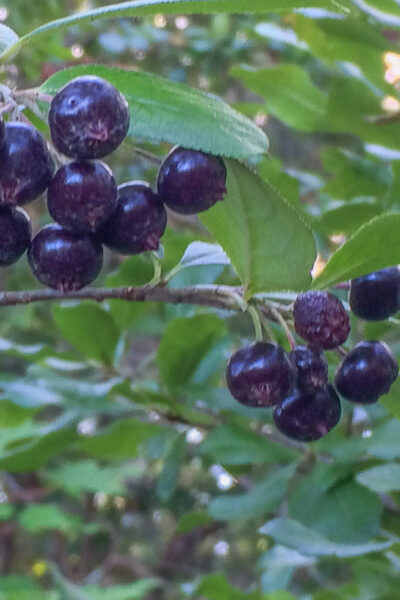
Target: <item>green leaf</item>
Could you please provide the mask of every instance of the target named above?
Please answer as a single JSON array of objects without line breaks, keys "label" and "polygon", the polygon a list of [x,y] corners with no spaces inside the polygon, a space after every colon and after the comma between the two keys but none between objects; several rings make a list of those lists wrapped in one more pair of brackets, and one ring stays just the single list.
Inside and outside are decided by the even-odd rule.
[{"label": "green leaf", "polygon": [[325,288],[350,279],[390,266],[400,263],[400,248],[398,232],[400,227],[400,214],[396,213],[390,214],[388,213],[375,218],[364,225],[341,247],[333,254],[323,271],[313,282],[313,288]]},{"label": "green leaf", "polygon": [[92,304],[81,304],[78,306],[54,306],[52,311],[54,319],[64,338],[68,341],[80,352],[87,358],[93,359],[107,365],[111,366],[113,362],[115,350],[119,339],[119,333],[116,325],[111,316],[108,312],[101,308]]},{"label": "green leaf", "polygon": [[133,136],[154,141],[164,141],[214,154],[243,159],[263,154],[268,148],[268,139],[261,129],[252,121],[215,96],[202,92],[179,83],[171,82],[166,79],[146,73],[97,65],[87,65],[70,68],[59,72],[46,81],[40,88],[47,93],[54,94],[67,82],[78,75],[93,74],[100,76],[109,81],[122,92],[129,104],[131,115],[131,132]]},{"label": "green leaf", "polygon": [[88,586],[81,588],[85,593],[89,600],[140,600],[146,596],[152,590],[160,586],[160,583],[155,579],[145,579],[141,580],[138,580],[133,583],[125,585],[115,585],[109,588],[102,588],[95,586]]},{"label": "green leaf", "polygon": [[[0,61],[4,61],[10,58],[21,48],[33,40],[36,41],[50,32],[71,27],[81,23],[92,22],[98,19],[146,16],[160,13],[169,14],[195,14],[232,13],[265,13],[270,11],[279,12],[287,12],[295,8],[304,8],[304,0],[252,0],[251,4],[246,0],[132,0],[125,2],[117,3],[84,12],[78,12],[70,16],[47,23],[35,29],[21,38],[13,44],[0,55]],[[323,7],[335,12],[343,10],[345,0],[341,1],[342,7],[334,0],[307,0],[307,6]]]},{"label": "green leaf", "polygon": [[304,131],[314,131],[324,129],[323,125],[327,101],[327,96],[320,91],[311,81],[309,76],[303,68],[296,65],[288,64],[262,69],[255,69],[247,67],[234,67],[231,72],[233,76],[237,77],[253,92],[262,96],[265,100],[268,112],[291,127]]},{"label": "green leaf", "polygon": [[280,598],[266,597],[257,591],[247,593],[231,585],[227,580],[225,575],[217,573],[216,574],[204,576],[196,589],[196,599],[198,598],[210,600],[294,600],[290,595]]},{"label": "green leaf", "polygon": [[388,464],[381,465],[367,469],[359,473],[356,478],[359,483],[376,492],[385,492],[400,491],[400,464],[396,463],[386,463]]},{"label": "green leaf", "polygon": [[171,442],[164,460],[164,463],[162,471],[157,482],[157,493],[161,500],[166,501],[170,499],[176,487],[179,477],[181,464],[184,460],[186,451],[186,444],[185,433],[177,436]]},{"label": "green leaf", "polygon": [[178,533],[187,533],[198,527],[205,527],[212,523],[213,521],[212,517],[205,512],[199,511],[195,511],[191,512],[186,512],[181,518],[177,526],[176,531]]},{"label": "green leaf", "polygon": [[[333,542],[357,544],[368,542],[371,538],[379,534],[382,506],[378,497],[353,481],[348,481],[348,475],[343,479],[344,473],[340,474],[340,469],[325,465],[320,465],[315,471],[301,480],[297,488],[289,499],[289,516],[324,536]],[[358,507],[357,511],[353,510],[354,505]]]},{"label": "green leaf", "polygon": [[120,420],[97,435],[80,439],[79,447],[89,454],[99,458],[114,460],[119,460],[133,457],[137,455],[140,445],[154,435],[160,434],[160,427],[154,424],[139,421],[132,418],[130,419]]},{"label": "green leaf", "polygon": [[224,335],[226,331],[224,322],[215,315],[209,314],[203,314],[188,318],[177,318],[170,322],[163,336],[157,352],[157,362],[163,381],[171,388],[182,386],[191,380],[204,357]]},{"label": "green leaf", "polygon": [[295,472],[296,468],[296,464],[291,464],[276,471],[270,474],[263,480],[255,485],[249,492],[238,494],[230,494],[214,498],[210,503],[208,511],[211,516],[215,519],[223,521],[238,520],[257,517],[275,511],[278,507],[284,496],[288,484]]},{"label": "green leaf", "polygon": [[202,454],[210,456],[213,461],[227,465],[241,465],[274,462],[289,462],[296,456],[295,452],[277,443],[274,443],[267,438],[235,425],[223,425],[216,428],[209,434],[201,445],[200,450]]},{"label": "green leaf", "polygon": [[375,217],[382,213],[382,208],[378,203],[371,199],[361,199],[343,203],[342,202],[329,204],[329,209],[324,212],[321,217],[315,219],[313,224],[315,229],[325,234],[352,234],[365,223]]},{"label": "green leaf", "polygon": [[65,533],[69,533],[78,531],[82,524],[80,517],[66,514],[56,504],[38,504],[26,507],[19,515],[18,520],[21,526],[25,529],[34,534],[52,530],[61,531]]},{"label": "green leaf", "polygon": [[283,518],[277,518],[268,522],[260,528],[260,532],[273,538],[276,543],[295,549],[301,554],[308,556],[335,556],[341,558],[352,557],[375,552],[379,552],[388,548],[392,545],[393,541],[383,542],[373,542],[355,545],[349,544],[337,544],[309,528],[294,520]]},{"label": "green leaf", "polygon": [[19,37],[15,31],[9,27],[4,24],[0,24],[0,53],[4,52],[11,46],[18,43]]},{"label": "green leaf", "polygon": [[128,466],[111,467],[101,466],[94,460],[84,460],[73,462],[65,462],[53,470],[46,474],[46,479],[53,485],[65,490],[74,496],[83,493],[96,493],[100,492],[106,494],[123,496],[127,494],[127,490],[123,485],[123,480],[130,476],[135,476],[139,474],[139,469],[132,465]]},{"label": "green leaf", "polygon": [[316,254],[313,234],[303,220],[275,189],[263,181],[253,172],[238,162],[227,160],[228,173],[227,186],[228,193],[223,201],[218,203],[201,215],[201,220],[224,249],[242,282],[246,287],[248,296],[260,292],[278,290],[302,290],[307,288],[311,282],[310,272],[314,263]]},{"label": "green leaf", "polygon": [[52,457],[56,455],[76,441],[77,437],[74,431],[66,429],[59,430],[37,436],[30,440],[4,452],[0,453],[0,468],[14,473],[30,471],[34,470],[46,464]]}]

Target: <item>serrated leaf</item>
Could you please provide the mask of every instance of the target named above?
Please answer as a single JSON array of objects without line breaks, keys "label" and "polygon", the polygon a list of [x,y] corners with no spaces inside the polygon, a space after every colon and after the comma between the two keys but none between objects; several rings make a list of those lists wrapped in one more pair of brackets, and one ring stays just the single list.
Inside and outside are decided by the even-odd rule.
[{"label": "serrated leaf", "polygon": [[313,282],[313,288],[325,288],[350,279],[390,266],[400,263],[400,248],[398,232],[400,227],[400,213],[388,214],[378,216],[365,224],[341,247],[331,257],[321,274]]},{"label": "serrated leaf", "polygon": [[93,74],[104,78],[118,88],[128,101],[131,114],[131,125],[130,132],[133,136],[154,141],[164,141],[218,155],[244,159],[263,154],[268,148],[268,139],[261,129],[252,121],[217,97],[155,75],[142,72],[98,65],[85,65],[69,68],[59,72],[46,81],[40,88],[47,93],[54,94],[67,82],[78,75]]},{"label": "serrated leaf", "polygon": [[110,314],[100,307],[93,305],[80,304],[79,306],[54,306],[52,311],[54,319],[64,338],[72,344],[84,357],[96,360],[102,363],[110,366],[113,362],[115,350],[119,339],[119,333],[117,327]]},{"label": "serrated leaf", "polygon": [[186,384],[191,380],[204,357],[224,335],[226,331],[224,322],[214,314],[202,314],[189,318],[178,318],[170,321],[160,343],[157,354],[157,362],[163,381],[171,388],[182,386]]},{"label": "serrated leaf", "polygon": [[282,518],[276,518],[268,522],[260,528],[260,532],[273,538],[276,543],[295,549],[301,554],[308,556],[334,556],[342,558],[358,556],[387,549],[392,545],[393,541],[381,542],[371,542],[364,544],[337,544],[328,539],[298,522],[290,519]]},{"label": "serrated leaf", "polygon": [[227,254],[242,283],[247,289],[247,296],[260,292],[279,290],[303,290],[309,287],[311,279],[310,272],[314,263],[316,254],[313,234],[304,221],[276,190],[260,179],[255,173],[236,161],[226,160],[228,170],[227,187],[228,192],[224,200],[202,214],[200,218]]}]

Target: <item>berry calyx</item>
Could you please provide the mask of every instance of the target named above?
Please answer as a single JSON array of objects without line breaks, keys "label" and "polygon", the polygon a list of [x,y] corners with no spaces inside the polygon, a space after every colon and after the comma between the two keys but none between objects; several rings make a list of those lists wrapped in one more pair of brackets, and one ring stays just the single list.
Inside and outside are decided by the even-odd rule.
[{"label": "berry calyx", "polygon": [[310,392],[315,389],[326,386],[328,382],[328,363],[322,351],[316,346],[310,345],[308,346],[298,346],[291,351],[290,357],[297,369],[297,379],[296,383],[298,388]]},{"label": "berry calyx", "polygon": [[65,165],[59,169],[50,183],[47,195],[49,212],[53,219],[66,228],[77,233],[95,232],[111,216],[117,205],[117,186],[111,170],[103,163],[97,161],[93,162],[76,161]]},{"label": "berry calyx", "polygon": [[44,139],[36,129],[26,123],[18,122],[10,122],[5,125],[5,137],[3,143],[0,147],[0,202],[6,204],[13,204],[24,205],[34,200],[44,192],[48,186],[53,175],[55,166]]},{"label": "berry calyx", "polygon": [[72,158],[87,159],[101,158],[113,152],[123,141],[128,131],[130,119],[128,104],[122,94],[107,81],[97,76],[85,75],[73,79],[60,90],[54,97],[50,105],[49,122],[51,137],[56,148],[64,154]]},{"label": "berry calyx", "polygon": [[118,202],[115,211],[101,229],[99,233],[101,241],[111,249],[122,254],[135,254],[152,250],[157,250],[159,246],[159,240],[165,230],[167,222],[167,215],[164,205],[146,182],[135,181],[118,186]]},{"label": "berry calyx", "polygon": [[9,205],[0,205],[0,266],[7,266],[16,262],[28,248],[31,238],[31,226],[29,217],[23,209]]},{"label": "berry calyx", "polygon": [[296,376],[295,368],[286,352],[278,345],[262,342],[257,342],[252,345],[239,350],[232,355],[226,369],[226,378],[229,390],[233,397],[241,403],[250,407],[268,407],[273,406],[282,400],[288,393],[294,385]]},{"label": "berry calyx", "polygon": [[330,293],[319,291],[309,291],[298,295],[295,301],[293,310],[294,326],[297,333],[308,342],[315,344],[325,349],[332,349],[338,347],[346,341],[350,330],[350,325],[349,318],[344,307],[338,298]]},{"label": "berry calyx", "polygon": [[188,215],[204,211],[217,202],[222,200],[226,192],[226,182],[227,172],[224,162],[220,157],[198,151],[176,147],[170,153],[163,162],[159,170],[157,184],[158,192],[163,202],[175,212]]},{"label": "berry calyx", "polygon": [[384,342],[376,341],[362,341],[349,352],[337,370],[335,377],[335,385],[340,394],[345,398],[353,402],[369,404],[377,401],[381,395],[388,393],[392,384],[396,380],[398,373],[398,364],[390,349]]},{"label": "berry calyx", "polygon": [[340,419],[341,413],[341,408],[340,401],[333,387],[329,383],[326,387],[311,391],[295,389],[284,399],[282,403],[275,407],[273,417],[276,427],[286,436],[295,440],[307,442],[315,441],[326,435],[336,426]]},{"label": "berry calyx", "polygon": [[35,235],[28,250],[28,261],[34,275],[40,282],[49,287],[65,292],[78,290],[89,284],[99,275],[102,266],[103,252],[101,245],[92,234],[75,234],[56,224],[52,224],[44,227]]},{"label": "berry calyx", "polygon": [[365,320],[373,321],[386,319],[400,310],[400,268],[397,266],[383,269],[352,280],[350,284],[349,300],[350,308],[355,315]]}]

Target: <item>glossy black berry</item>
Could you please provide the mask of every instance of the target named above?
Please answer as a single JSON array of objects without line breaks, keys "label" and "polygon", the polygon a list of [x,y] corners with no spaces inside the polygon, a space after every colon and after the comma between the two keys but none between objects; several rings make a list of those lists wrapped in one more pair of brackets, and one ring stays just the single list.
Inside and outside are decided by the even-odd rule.
[{"label": "glossy black berry", "polygon": [[50,154],[45,140],[36,129],[26,123],[18,122],[6,123],[4,141],[0,148],[0,199],[1,203],[24,205],[34,200],[46,190],[54,173],[54,162]]},{"label": "glossy black berry", "polygon": [[352,312],[357,316],[363,319],[372,321],[385,319],[394,314],[400,310],[400,268],[396,266],[383,269],[352,280],[350,285],[349,302]]},{"label": "glossy black berry", "polygon": [[118,187],[118,203],[116,209],[110,218],[100,230],[100,238],[102,242],[114,251],[124,254],[135,254],[151,250],[157,250],[159,246],[159,240],[165,230],[167,222],[167,214],[164,206],[157,196],[146,183],[140,181],[127,183]]},{"label": "glossy black berry", "polygon": [[335,377],[335,384],[337,389],[343,397],[353,402],[370,404],[377,401],[381,395],[388,393],[392,384],[396,380],[398,373],[398,364],[390,349],[385,343],[377,341],[362,341],[353,348],[347,355],[337,370]]},{"label": "glossy black berry", "polygon": [[114,151],[121,143],[128,132],[130,119],[128,104],[120,92],[108,82],[98,76],[87,75],[74,78],[60,90],[54,97],[51,103],[49,115],[49,122],[51,137],[56,148],[69,157],[81,159],[92,159],[104,157]]},{"label": "glossy black berry", "polygon": [[76,291],[89,284],[99,275],[102,265],[103,252],[101,244],[90,234],[75,234],[56,224],[44,226],[34,237],[28,250],[28,261],[35,277],[46,286],[63,291]]},{"label": "glossy black berry", "polygon": [[197,151],[176,147],[171,152],[164,160],[158,173],[157,188],[162,201],[175,212],[183,214],[192,214],[204,211],[219,201],[223,200],[226,189],[226,181],[227,171],[222,158]]},{"label": "glossy black berry", "polygon": [[117,186],[111,171],[105,164],[97,161],[93,162],[76,161],[62,166],[57,172],[50,184],[48,190],[48,209],[53,219],[66,228],[77,233],[94,232],[110,217],[117,205]]},{"label": "glossy black berry", "polygon": [[296,374],[295,368],[286,352],[280,346],[269,343],[258,342],[248,347],[242,348],[233,354],[227,366],[226,377],[229,390],[234,398],[246,406],[255,407],[266,407],[273,406],[282,400],[289,392],[294,385]]},{"label": "glossy black berry", "polygon": [[306,341],[320,346],[325,349],[332,349],[344,343],[348,336],[350,329],[350,324],[349,319],[344,307],[338,298],[331,294],[326,292],[316,291],[310,291],[298,295],[295,301],[293,310],[294,324],[296,332]]},{"label": "glossy black berry", "polygon": [[31,238],[31,226],[29,217],[23,209],[9,205],[0,205],[0,266],[5,266],[10,265],[16,262],[28,248]]},{"label": "glossy black berry", "polygon": [[316,346],[310,345],[308,346],[297,346],[289,355],[297,370],[297,379],[296,381],[297,387],[306,391],[311,391],[318,388],[327,386],[328,380],[328,363],[322,351]]},{"label": "glossy black berry", "polygon": [[326,435],[332,429],[336,426],[340,419],[341,413],[341,408],[340,401],[333,387],[329,383],[326,387],[311,391],[295,389],[285,398],[281,404],[275,407],[273,415],[274,421],[278,429],[288,437],[300,441],[308,442],[315,441]]}]

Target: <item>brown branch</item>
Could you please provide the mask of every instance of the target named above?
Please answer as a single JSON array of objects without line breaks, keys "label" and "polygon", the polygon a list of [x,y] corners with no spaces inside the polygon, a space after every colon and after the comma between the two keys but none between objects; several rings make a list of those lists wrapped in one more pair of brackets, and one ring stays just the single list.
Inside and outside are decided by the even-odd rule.
[{"label": "brown branch", "polygon": [[239,310],[239,305],[236,298],[241,297],[241,288],[236,287],[212,285],[200,285],[179,289],[166,288],[160,285],[156,286],[145,285],[140,287],[94,288],[85,288],[78,291],[66,292],[48,289],[42,289],[30,291],[12,292],[0,292],[0,306],[12,306],[42,301],[58,301],[74,299],[84,300],[82,299],[94,300],[98,302],[114,299],[133,302],[151,301],[178,304],[191,304],[231,310]]}]

